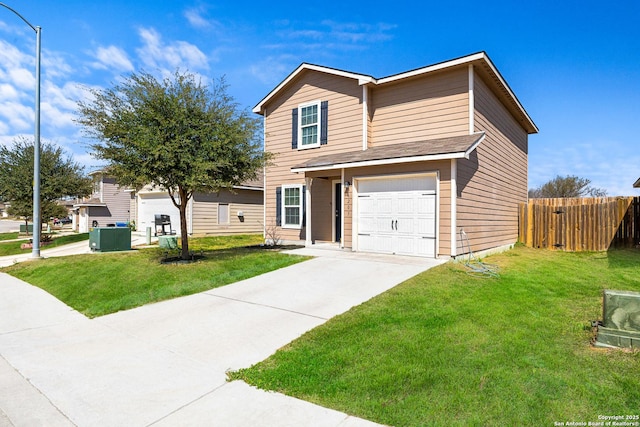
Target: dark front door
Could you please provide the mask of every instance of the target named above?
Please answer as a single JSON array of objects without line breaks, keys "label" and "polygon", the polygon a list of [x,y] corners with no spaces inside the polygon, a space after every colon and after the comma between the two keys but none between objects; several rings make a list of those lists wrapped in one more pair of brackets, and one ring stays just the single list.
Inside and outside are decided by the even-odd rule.
[{"label": "dark front door", "polygon": [[335,233],[335,242],[340,242],[342,235],[342,222],[341,218],[342,204],[342,198],[341,183],[335,183],[335,199],[334,203],[335,211],[335,227],[334,225]]}]

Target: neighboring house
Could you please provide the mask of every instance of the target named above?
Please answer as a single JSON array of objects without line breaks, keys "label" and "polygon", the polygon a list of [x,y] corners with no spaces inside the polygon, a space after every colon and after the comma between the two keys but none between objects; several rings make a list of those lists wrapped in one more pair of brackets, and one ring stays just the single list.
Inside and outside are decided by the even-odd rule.
[{"label": "neighboring house", "polygon": [[[263,232],[263,183],[261,179],[257,181],[244,183],[229,190],[221,190],[215,193],[195,193],[188,203],[187,208],[187,230],[189,234],[200,235],[212,234],[219,235],[230,234],[259,233]],[[149,227],[156,234],[155,215],[169,215],[171,222],[171,231],[180,234],[180,218],[178,209],[171,200],[166,190],[155,186],[148,185],[135,194],[135,200],[132,210],[135,214],[137,228],[142,231]],[[158,233],[163,230],[158,226]],[[169,231],[169,227],[165,227],[165,231]]]},{"label": "neighboring house", "polygon": [[130,213],[130,208],[132,196],[132,190],[119,186],[114,178],[107,175],[102,171],[97,171],[90,174],[94,180],[94,190],[92,195],[73,205],[74,212],[72,224],[72,228],[80,233],[88,232],[93,227],[103,227],[115,225],[118,223],[129,223],[131,218]]},{"label": "neighboring house", "polygon": [[539,132],[536,126],[487,55],[483,52],[379,79],[366,75],[303,63],[256,105],[253,111],[264,117],[265,150],[275,154],[274,164],[265,171],[265,210],[266,238],[275,231],[278,238],[287,241],[304,241],[307,246],[319,242],[334,242],[341,247],[364,252],[390,253],[430,257],[454,257],[468,251],[466,241],[461,237],[463,229],[474,252],[514,244],[518,235],[518,203],[527,200],[527,171],[528,135]]}]

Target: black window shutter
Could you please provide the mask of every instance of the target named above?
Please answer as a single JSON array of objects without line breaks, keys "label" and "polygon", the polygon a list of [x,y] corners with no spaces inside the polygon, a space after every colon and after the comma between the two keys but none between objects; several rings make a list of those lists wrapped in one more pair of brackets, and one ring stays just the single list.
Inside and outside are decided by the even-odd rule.
[{"label": "black window shutter", "polygon": [[297,149],[298,145],[298,110],[299,109],[295,108],[292,111],[292,149]]},{"label": "black window shutter", "polygon": [[302,185],[302,219],[301,223],[302,227],[306,227],[306,185]]},{"label": "black window shutter", "polygon": [[280,187],[276,187],[276,226],[281,226],[282,224],[282,188]]},{"label": "black window shutter", "polygon": [[321,118],[320,141],[320,145],[327,145],[328,135],[328,101],[321,101]]}]

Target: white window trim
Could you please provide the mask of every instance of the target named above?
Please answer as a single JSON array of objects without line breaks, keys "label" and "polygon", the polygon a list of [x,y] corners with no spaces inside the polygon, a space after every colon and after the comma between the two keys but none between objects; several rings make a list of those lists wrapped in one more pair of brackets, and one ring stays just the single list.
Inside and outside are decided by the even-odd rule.
[{"label": "white window trim", "polygon": [[[298,145],[297,143],[298,150],[303,150],[307,149],[320,147],[321,133],[322,125],[321,100],[316,100],[311,102],[306,103],[298,105]],[[317,106],[317,110],[318,120],[316,125],[317,127],[317,142],[314,144],[302,145],[303,138],[302,129],[302,109],[308,107],[315,105]]]},{"label": "white window trim", "polygon": [[[301,229],[303,220],[303,184],[297,184],[295,185],[282,185],[281,206],[281,227],[287,229]],[[298,188],[300,196],[298,205],[299,211],[299,217],[300,221],[299,224],[286,224],[286,207],[285,203],[286,197],[286,189],[290,189],[292,188]],[[293,205],[288,207],[294,207]]]}]

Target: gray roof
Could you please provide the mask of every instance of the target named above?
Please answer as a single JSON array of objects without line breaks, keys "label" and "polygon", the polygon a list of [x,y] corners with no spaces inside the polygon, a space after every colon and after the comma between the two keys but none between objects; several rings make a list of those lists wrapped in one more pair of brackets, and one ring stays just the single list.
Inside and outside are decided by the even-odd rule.
[{"label": "gray roof", "polygon": [[640,178],[638,178],[638,180],[634,183],[633,187],[634,185],[634,188],[640,188]]},{"label": "gray roof", "polygon": [[403,162],[467,157],[484,138],[485,132],[475,134],[410,142],[400,143],[378,147],[373,147],[366,150],[339,153],[316,157],[293,167],[292,170],[328,167],[343,165],[347,164],[352,167],[357,167],[359,163],[367,163],[386,160],[393,164],[393,159],[398,159],[399,164]]}]

